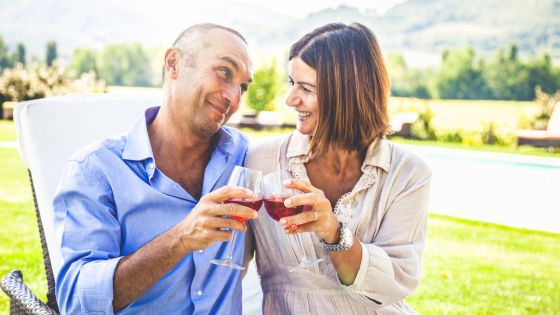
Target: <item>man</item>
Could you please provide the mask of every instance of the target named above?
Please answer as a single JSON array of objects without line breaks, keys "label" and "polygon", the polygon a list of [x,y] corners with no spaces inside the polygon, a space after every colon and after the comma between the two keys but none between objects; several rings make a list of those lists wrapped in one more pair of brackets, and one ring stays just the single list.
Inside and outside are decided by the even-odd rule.
[{"label": "man", "polygon": [[[245,224],[226,217],[233,215],[250,219],[256,217],[256,212],[240,205],[221,203],[228,197],[249,197],[252,192],[240,187],[224,187],[232,168],[243,163],[248,141],[239,131],[222,126],[239,107],[241,96],[251,82],[251,66],[244,38],[234,30],[213,24],[200,24],[185,30],[166,53],[164,61],[164,99],[161,107],[150,108],[128,134],[104,140],[81,150],[70,160],[54,200],[55,223],[64,261],[56,282],[58,303],[62,313],[73,313],[211,314],[241,314],[241,287],[239,271],[210,264],[209,259],[223,256],[231,234],[227,229],[246,230]],[[234,258],[241,263],[243,250],[234,252]],[[244,239],[239,237],[236,248],[241,249]]]}]

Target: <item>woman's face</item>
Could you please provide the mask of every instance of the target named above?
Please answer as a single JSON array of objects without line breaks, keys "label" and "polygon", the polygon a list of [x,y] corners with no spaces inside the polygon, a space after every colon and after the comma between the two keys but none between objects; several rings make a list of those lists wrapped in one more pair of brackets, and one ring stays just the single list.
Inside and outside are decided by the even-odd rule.
[{"label": "woman's face", "polygon": [[313,136],[318,123],[318,115],[319,109],[317,97],[317,86],[316,71],[308,65],[302,61],[298,56],[289,61],[289,80],[291,86],[286,101],[287,105],[295,109],[298,113],[296,128],[303,134]]}]

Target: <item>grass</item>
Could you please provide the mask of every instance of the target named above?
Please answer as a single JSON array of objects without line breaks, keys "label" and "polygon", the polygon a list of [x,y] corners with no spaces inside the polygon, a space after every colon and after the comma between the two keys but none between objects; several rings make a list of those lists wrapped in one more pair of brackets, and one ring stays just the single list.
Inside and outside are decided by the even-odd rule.
[{"label": "grass", "polygon": [[558,314],[560,310],[560,274],[557,270],[560,257],[560,235],[513,228],[431,214],[429,221],[429,235],[424,257],[424,275],[418,290],[406,301],[422,314]]},{"label": "grass", "polygon": [[[18,269],[22,271],[26,282],[35,293],[44,300],[46,295],[47,288],[41,248],[31,192],[26,169],[20,160],[16,150],[12,148],[0,148],[0,196],[0,272],[1,276],[14,269]],[[8,314],[9,304],[7,297],[1,292],[0,297],[0,314]]]},{"label": "grass", "polygon": [[400,138],[396,137],[391,139],[391,141],[399,143],[445,148],[454,149],[459,149],[483,152],[505,153],[510,154],[514,154],[535,156],[555,158],[560,158],[560,151],[554,151],[544,148],[538,148],[524,145],[522,146],[516,147],[493,145],[474,145],[470,146],[459,143],[452,143],[432,141],[424,141]]},{"label": "grass", "polygon": [[4,120],[0,120],[0,142],[7,141],[16,141],[16,134],[14,126],[12,121]]},{"label": "grass", "polygon": [[[560,274],[557,270],[560,259],[560,235],[513,228],[437,215],[429,215],[429,235],[424,257],[424,276],[416,292],[406,301],[420,313],[431,314],[560,314]],[[47,288],[37,227],[26,170],[14,148],[0,148],[0,226],[0,276],[16,268],[22,270],[27,284],[44,300]],[[0,125],[0,141],[14,141],[13,124],[2,121]],[[9,302],[5,295],[0,294],[0,314],[8,314]],[[259,133],[251,132],[250,136],[255,139],[278,135],[278,132],[265,131]]]},{"label": "grass", "polygon": [[[401,137],[395,137],[390,139],[392,141],[397,143],[436,147],[454,149],[459,149],[483,152],[489,152],[513,154],[545,157],[554,158],[560,158],[560,151],[551,151],[544,148],[539,148],[528,146],[513,147],[493,145],[477,145],[469,146],[458,143],[451,143],[431,141],[424,141],[400,138]],[[242,131],[248,135],[253,140],[259,140],[268,139],[272,137],[277,137],[283,134],[291,132],[291,129],[275,130],[269,130],[257,131],[246,128],[242,128]]]},{"label": "grass", "polygon": [[540,110],[535,102],[521,101],[479,100],[423,100],[411,98],[391,97],[389,101],[389,109],[391,112],[408,111],[418,111],[427,105],[433,112],[433,126],[438,130],[481,130],[486,126],[491,123],[500,130],[507,133],[512,133],[519,128],[520,124],[526,123],[528,118],[532,117]]}]

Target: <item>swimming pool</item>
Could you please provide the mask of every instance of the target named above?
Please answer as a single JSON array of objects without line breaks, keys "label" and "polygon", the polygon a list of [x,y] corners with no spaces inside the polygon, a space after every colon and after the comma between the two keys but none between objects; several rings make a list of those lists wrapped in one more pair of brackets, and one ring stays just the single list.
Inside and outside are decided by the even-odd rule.
[{"label": "swimming pool", "polygon": [[518,227],[560,233],[560,163],[560,159],[461,150],[409,145],[402,145],[407,149],[420,155],[431,166],[433,174],[430,198],[430,212]]}]

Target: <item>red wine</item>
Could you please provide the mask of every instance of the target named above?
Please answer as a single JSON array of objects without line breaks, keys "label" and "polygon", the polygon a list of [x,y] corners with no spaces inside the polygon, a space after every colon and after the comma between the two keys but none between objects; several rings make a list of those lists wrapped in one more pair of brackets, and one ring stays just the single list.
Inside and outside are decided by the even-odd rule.
[{"label": "red wine", "polygon": [[[250,208],[256,211],[258,211],[260,208],[263,202],[263,198],[261,197],[255,197],[241,198],[235,197],[237,198],[228,198],[222,203],[234,203],[242,205]],[[243,222],[247,221],[247,218],[237,217],[238,216],[233,216],[231,217],[241,222]]]},{"label": "red wine", "polygon": [[273,196],[264,199],[264,205],[267,212],[274,220],[279,221],[281,218],[298,214],[304,210],[302,205],[291,208],[289,208],[284,205],[284,201],[290,197],[288,196],[283,196],[279,197],[277,196]]}]

